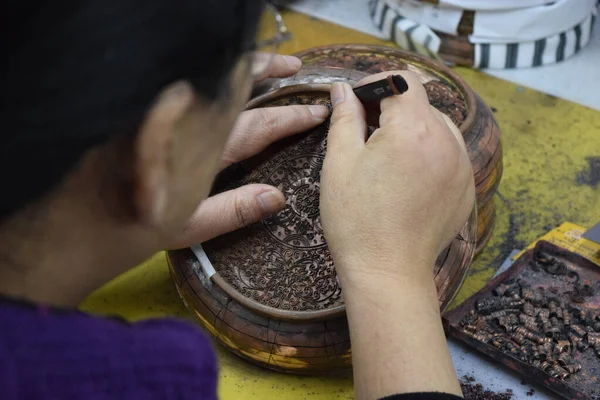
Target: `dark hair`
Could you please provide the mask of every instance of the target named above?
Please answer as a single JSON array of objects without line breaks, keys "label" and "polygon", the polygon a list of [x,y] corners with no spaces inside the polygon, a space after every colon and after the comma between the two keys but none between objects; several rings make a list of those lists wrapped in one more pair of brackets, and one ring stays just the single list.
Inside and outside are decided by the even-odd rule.
[{"label": "dark hair", "polygon": [[0,108],[0,173],[3,195],[0,199],[0,218],[6,217],[43,195],[60,182],[90,148],[105,143],[113,136],[135,133],[152,101],[165,86],[178,80],[189,80],[200,95],[211,100],[216,97],[240,55],[251,47],[261,8],[261,0],[78,0],[44,1],[6,0],[2,11],[6,20],[2,27],[4,62],[2,67],[2,104]]}]

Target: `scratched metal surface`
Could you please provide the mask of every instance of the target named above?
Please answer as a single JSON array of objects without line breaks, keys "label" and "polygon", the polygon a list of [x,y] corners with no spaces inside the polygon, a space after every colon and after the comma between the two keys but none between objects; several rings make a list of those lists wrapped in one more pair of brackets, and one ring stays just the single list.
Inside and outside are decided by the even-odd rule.
[{"label": "scratched metal surface", "polygon": [[[499,189],[496,229],[488,246],[474,262],[472,270],[457,297],[456,304],[470,296],[485,285],[513,249],[521,248],[563,221],[570,221],[588,228],[600,219],[600,172],[589,167],[600,163],[591,161],[600,158],[600,112],[497,79],[476,71],[461,68],[456,70],[496,111],[495,115],[502,129],[505,154],[505,166],[503,179]],[[114,280],[90,296],[82,305],[83,310],[100,314],[117,314],[132,320],[154,317],[174,316],[190,318],[179,298],[169,275],[163,253]],[[327,377],[300,377],[279,374],[256,367],[240,360],[221,348],[217,348],[221,367],[219,391],[222,399],[353,399],[352,382],[349,376]],[[381,40],[362,33],[294,13],[286,13],[284,17],[295,38],[281,49],[283,53],[292,53],[309,47],[338,43],[360,43],[387,44]],[[489,375],[496,375],[494,364],[487,364],[490,371]],[[511,384],[514,391],[518,388],[514,379]],[[455,350],[459,360],[462,355],[461,350]],[[500,383],[496,390],[505,390]]]}]

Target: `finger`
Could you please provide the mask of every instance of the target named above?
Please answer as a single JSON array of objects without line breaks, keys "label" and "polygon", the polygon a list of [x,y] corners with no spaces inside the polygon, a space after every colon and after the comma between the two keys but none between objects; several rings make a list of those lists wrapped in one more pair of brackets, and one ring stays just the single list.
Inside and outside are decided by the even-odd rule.
[{"label": "finger", "polygon": [[207,241],[215,237],[241,228],[258,221],[269,215],[279,212],[285,205],[284,195],[277,189],[268,185],[260,184],[251,184],[212,196],[203,201],[189,220],[182,232],[171,244],[170,249],[184,248]]},{"label": "finger", "polygon": [[267,78],[281,78],[293,75],[299,71],[302,65],[301,61],[299,58],[292,56],[267,53],[254,53],[253,68],[257,71],[262,71],[255,77],[255,81],[258,82]]},{"label": "finger", "polygon": [[331,99],[334,109],[331,118],[330,129],[328,135],[328,153],[339,154],[349,154],[349,152],[357,151],[364,148],[367,130],[365,111],[362,105],[352,90],[351,86],[346,83],[333,83],[331,90]]},{"label": "finger", "polygon": [[247,159],[259,153],[271,144],[292,135],[304,132],[324,122],[329,115],[329,110],[326,106],[316,105],[295,105],[291,106],[260,108],[241,113],[229,138],[222,156],[221,168],[225,168],[233,163]]}]

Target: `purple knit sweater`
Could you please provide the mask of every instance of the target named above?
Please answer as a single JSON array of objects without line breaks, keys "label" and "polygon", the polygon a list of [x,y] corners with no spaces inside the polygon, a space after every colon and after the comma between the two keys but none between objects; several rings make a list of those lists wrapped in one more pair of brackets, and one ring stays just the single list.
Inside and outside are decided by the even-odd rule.
[{"label": "purple knit sweater", "polygon": [[[0,400],[68,400],[72,399],[93,400],[126,400],[216,399],[217,371],[216,359],[208,339],[196,327],[174,320],[152,320],[131,324],[119,319],[110,319],[94,317],[78,311],[53,309],[0,298]],[[462,400],[456,396],[439,393],[408,393],[384,398],[387,400]]]},{"label": "purple knit sweater", "polygon": [[208,339],[194,326],[173,320],[152,320],[131,324],[121,320],[94,317],[78,311],[52,309],[9,300],[0,299],[0,400],[41,399],[56,400],[79,399],[91,400],[108,399],[216,399],[217,371],[216,359]]}]

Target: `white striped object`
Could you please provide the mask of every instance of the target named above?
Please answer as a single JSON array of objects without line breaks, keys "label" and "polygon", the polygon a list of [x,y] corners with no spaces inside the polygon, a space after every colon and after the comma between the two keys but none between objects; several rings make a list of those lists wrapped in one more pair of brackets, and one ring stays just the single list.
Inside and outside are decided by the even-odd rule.
[{"label": "white striped object", "polygon": [[532,41],[553,35],[570,29],[585,20],[596,7],[596,0],[555,0],[554,3],[548,5],[510,10],[494,11],[483,11],[475,9],[472,34],[468,37],[471,43],[506,43]]},{"label": "white striped object", "polygon": [[395,0],[388,3],[397,13],[409,19],[425,25],[436,31],[451,34],[457,34],[459,24],[463,15],[463,9],[452,7],[444,7],[437,4],[415,2],[415,0]]},{"label": "white striped object", "polygon": [[474,67],[479,68],[505,69],[533,67],[557,63],[573,56],[588,44],[591,37],[596,16],[592,12],[585,20],[566,31],[537,40],[511,43],[474,43]]},{"label": "white striped object", "polygon": [[504,0],[498,1],[466,0],[439,0],[439,5],[446,7],[453,7],[468,10],[512,10],[520,8],[527,8],[547,5],[556,2],[556,0]]},{"label": "white striped object", "polygon": [[441,32],[452,35],[457,35],[460,22],[465,11],[474,12],[472,32],[468,39],[472,43],[503,43],[535,40],[567,30],[584,20],[596,6],[597,0],[546,0],[539,0],[531,1],[517,0],[518,5],[511,0],[478,0],[479,5],[466,6],[468,2],[461,8],[442,2],[435,4],[413,0],[386,0],[387,4],[399,14],[418,23],[426,25],[436,32]]},{"label": "white striped object", "polygon": [[[596,7],[590,12],[583,21],[564,31],[535,40],[517,41],[512,42],[472,43],[474,47],[474,67],[479,68],[507,69],[533,67],[560,62],[574,55],[587,45],[590,40],[597,11]],[[394,5],[400,0],[370,0],[369,3],[372,20],[383,35],[393,41],[400,47],[439,60],[438,54],[441,41],[434,31],[425,25],[407,18],[399,13]]]},{"label": "white striped object", "polygon": [[381,0],[369,0],[369,6],[372,19],[379,30],[393,41],[399,46],[403,48],[411,51],[434,59],[441,60],[438,53],[441,43],[440,39],[428,26],[406,18],[398,13],[387,1]]}]

